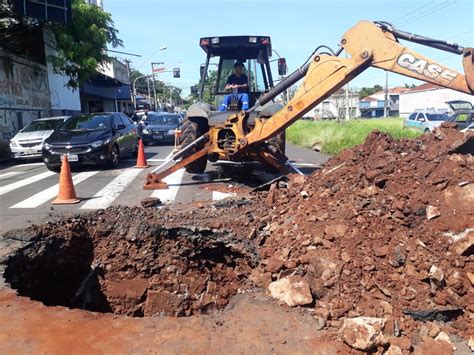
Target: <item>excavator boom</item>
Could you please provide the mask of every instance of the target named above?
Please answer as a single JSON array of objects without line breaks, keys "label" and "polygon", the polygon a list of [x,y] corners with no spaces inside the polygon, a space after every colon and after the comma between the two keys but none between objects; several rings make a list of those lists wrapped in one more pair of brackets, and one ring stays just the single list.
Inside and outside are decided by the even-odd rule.
[{"label": "excavator boom", "polygon": [[[271,90],[260,97],[250,111],[270,101],[291,85],[304,78],[294,97],[280,110],[268,119],[256,118],[254,127],[250,130],[247,124],[248,112],[243,111],[237,114],[231,114],[223,125],[211,127],[207,134],[206,143],[202,148],[182,161],[158,174],[152,173],[148,175],[144,188],[148,189],[163,188],[162,179],[180,167],[184,166],[206,154],[236,160],[244,156],[260,160],[275,167],[286,174],[298,171],[289,165],[286,157],[273,150],[266,142],[287,128],[306,113],[353,79],[369,67],[378,68],[469,94],[474,94],[474,72],[473,49],[460,47],[456,44],[417,35],[397,30],[385,22],[377,22],[361,21],[346,32],[341,41],[341,49],[337,52],[330,51],[314,55],[309,63],[300,68]],[[400,43],[399,38],[442,50],[462,55],[463,59],[464,74],[440,64],[408,48]],[[338,57],[343,49],[347,52],[348,58]],[[223,144],[222,139],[224,130],[229,140]],[[179,158],[179,152],[174,158]]]}]

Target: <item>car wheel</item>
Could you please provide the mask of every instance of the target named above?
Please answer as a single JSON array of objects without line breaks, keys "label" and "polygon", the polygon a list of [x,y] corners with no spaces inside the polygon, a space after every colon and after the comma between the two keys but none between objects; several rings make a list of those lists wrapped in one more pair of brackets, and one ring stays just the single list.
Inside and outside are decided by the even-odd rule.
[{"label": "car wheel", "polygon": [[57,173],[61,172],[60,171],[60,166],[53,166],[45,164],[46,168],[51,171]]},{"label": "car wheel", "polygon": [[424,131],[425,135],[427,133],[430,133],[430,131],[427,127]]},{"label": "car wheel", "polygon": [[119,150],[116,144],[112,146],[111,154],[108,165],[110,166],[108,167],[114,168],[118,166],[119,162]]},{"label": "car wheel", "polygon": [[[210,129],[206,120],[202,118],[196,118],[194,122],[189,119],[185,120],[182,127],[182,134],[180,137],[180,146],[184,147],[193,142],[198,138],[207,132]],[[197,174],[201,174],[205,171],[207,163],[207,156],[203,156],[186,166],[185,168],[188,173]],[[183,154],[183,159],[191,155],[201,148],[202,148],[202,144],[197,147],[191,148],[187,152]]]}]

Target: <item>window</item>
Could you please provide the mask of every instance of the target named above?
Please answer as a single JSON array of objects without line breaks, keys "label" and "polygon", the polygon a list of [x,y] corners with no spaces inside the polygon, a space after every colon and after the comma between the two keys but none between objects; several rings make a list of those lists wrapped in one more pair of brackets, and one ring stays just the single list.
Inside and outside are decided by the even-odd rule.
[{"label": "window", "polygon": [[52,120],[48,120],[34,121],[27,125],[22,131],[23,132],[29,132],[42,131],[53,130],[63,123],[63,120],[59,119],[56,119]]},{"label": "window", "polygon": [[[218,85],[218,92],[223,93],[224,91],[225,86],[230,75],[234,74],[234,67],[235,59],[222,59],[221,63],[221,67],[220,78]],[[245,74],[248,78],[247,69],[248,62],[244,62],[244,67],[241,74]]]},{"label": "window", "polygon": [[131,125],[132,123],[129,118],[125,115],[124,114],[120,114],[120,117],[123,124],[127,127]]},{"label": "window", "polygon": [[460,113],[456,116],[455,121],[458,122],[467,122],[468,117],[468,113]]},{"label": "window", "polygon": [[175,115],[165,115],[153,114],[149,114],[147,117],[147,121],[149,121],[149,124],[160,125],[174,125],[176,126],[180,124],[179,116]]},{"label": "window", "polygon": [[435,113],[437,114],[431,113],[426,113],[427,116],[430,121],[445,121],[449,119],[449,116],[445,114]]},{"label": "window", "polygon": [[114,124],[114,128],[117,129],[118,129],[119,124],[120,125],[124,125],[119,115],[114,115],[113,120]]},{"label": "window", "polygon": [[86,115],[73,116],[62,125],[61,125],[60,129],[63,130],[81,131],[86,130],[105,130],[110,128],[111,119],[111,115],[94,115],[88,114]]},{"label": "window", "polygon": [[420,121],[425,121],[426,119],[424,113],[419,113],[417,117],[417,120]]},{"label": "window", "polygon": [[411,120],[415,120],[415,119],[417,115],[417,113],[415,112],[411,114],[410,115],[408,119]]}]

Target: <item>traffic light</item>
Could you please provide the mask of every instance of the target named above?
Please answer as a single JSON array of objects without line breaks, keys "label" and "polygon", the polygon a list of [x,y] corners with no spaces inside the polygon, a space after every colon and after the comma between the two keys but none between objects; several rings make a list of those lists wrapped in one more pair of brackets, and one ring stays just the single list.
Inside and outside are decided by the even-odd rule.
[{"label": "traffic light", "polygon": [[173,68],[173,77],[176,78],[180,78],[180,68]]},{"label": "traffic light", "polygon": [[278,72],[280,76],[283,76],[287,74],[287,68],[286,59],[284,58],[279,58],[278,61]]}]

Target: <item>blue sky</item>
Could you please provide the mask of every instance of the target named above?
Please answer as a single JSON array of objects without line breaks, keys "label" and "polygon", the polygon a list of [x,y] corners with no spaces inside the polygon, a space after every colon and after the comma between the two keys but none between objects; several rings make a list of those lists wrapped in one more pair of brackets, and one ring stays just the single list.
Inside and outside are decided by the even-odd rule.
[{"label": "blue sky", "polygon": [[[300,66],[318,45],[325,44],[335,48],[344,32],[361,19],[390,21],[400,29],[429,37],[448,40],[470,47],[474,47],[474,0],[400,0],[396,1],[342,0],[323,1],[311,0],[219,0],[192,1],[188,0],[104,0],[104,9],[111,13],[124,44],[123,51],[140,54],[141,58],[129,57],[134,67],[145,73],[151,73],[150,62],[164,61],[167,68],[181,67],[181,79],[174,79],[171,73],[160,74],[159,79],[183,88],[185,93],[189,92],[188,87],[198,81],[200,64],[204,61],[204,53],[198,45],[200,37],[208,36],[250,34],[271,36],[273,48],[286,58],[290,72]],[[449,67],[462,71],[461,56],[435,50],[412,43],[407,43],[412,49]],[[375,84],[384,85],[385,73],[376,69],[369,69],[350,83],[351,87],[371,86]],[[388,85],[393,86],[419,82],[390,73]],[[163,46],[167,46],[166,51],[156,51]]]}]

